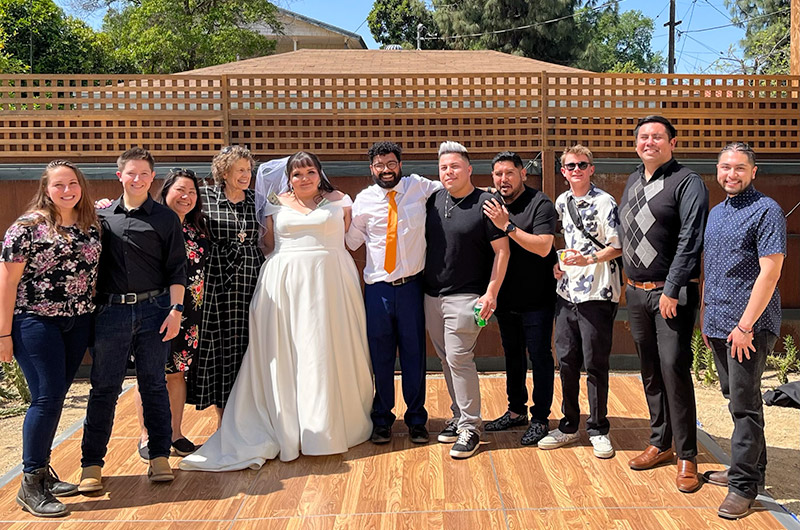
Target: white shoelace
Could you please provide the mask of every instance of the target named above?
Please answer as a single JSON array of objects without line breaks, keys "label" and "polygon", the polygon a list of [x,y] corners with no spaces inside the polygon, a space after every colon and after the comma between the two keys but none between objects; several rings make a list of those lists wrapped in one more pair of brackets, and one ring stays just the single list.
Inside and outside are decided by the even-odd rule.
[{"label": "white shoelace", "polygon": [[472,433],[472,431],[468,430],[462,430],[459,434],[456,444],[466,445],[469,443]]}]

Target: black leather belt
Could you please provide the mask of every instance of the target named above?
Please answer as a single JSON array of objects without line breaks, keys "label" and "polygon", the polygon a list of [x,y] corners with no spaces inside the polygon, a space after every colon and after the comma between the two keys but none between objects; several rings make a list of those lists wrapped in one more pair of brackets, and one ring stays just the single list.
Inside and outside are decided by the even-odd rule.
[{"label": "black leather belt", "polygon": [[386,283],[390,283],[393,286],[399,286],[410,282],[418,278],[422,275],[422,272],[419,272],[419,273],[392,281]]},{"label": "black leather belt", "polygon": [[167,292],[166,290],[153,290],[145,292],[137,293],[111,294],[106,295],[109,304],[135,304],[158,296]]}]

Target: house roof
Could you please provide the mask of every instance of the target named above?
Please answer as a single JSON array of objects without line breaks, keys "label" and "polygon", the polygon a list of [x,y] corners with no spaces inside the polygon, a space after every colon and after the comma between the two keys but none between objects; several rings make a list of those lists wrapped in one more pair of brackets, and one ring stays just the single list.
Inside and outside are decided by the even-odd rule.
[{"label": "house roof", "polygon": [[462,75],[472,73],[533,73],[545,71],[555,73],[580,73],[586,71],[490,50],[331,50],[301,49],[297,51],[249,59],[187,71],[181,73],[197,75],[286,73],[305,74],[364,74],[368,73],[395,76],[414,74],[434,74],[456,72]]},{"label": "house roof", "polygon": [[323,29],[349,37],[359,41],[364,50],[368,48],[363,39],[359,34],[343,29],[338,27],[286,9],[278,7],[279,15],[279,19],[284,17],[293,18],[319,27]]}]

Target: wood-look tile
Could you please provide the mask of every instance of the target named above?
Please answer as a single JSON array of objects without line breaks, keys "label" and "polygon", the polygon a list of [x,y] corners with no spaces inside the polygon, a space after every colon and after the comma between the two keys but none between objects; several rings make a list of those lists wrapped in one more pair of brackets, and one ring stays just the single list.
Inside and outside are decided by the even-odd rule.
[{"label": "wood-look tile", "polygon": [[[612,376],[609,409],[612,439],[618,454],[609,461],[595,458],[584,430],[579,443],[549,452],[519,445],[524,427],[500,433],[486,433],[479,453],[460,462],[449,458],[450,445],[436,443],[436,436],[450,416],[450,401],[443,378],[431,375],[426,383],[431,443],[418,445],[411,443],[402,420],[404,410],[399,379],[393,441],[386,445],[362,444],[339,456],[301,457],[290,463],[270,461],[260,470],[219,473],[183,472],[176,469],[176,479],[172,484],[152,484],[145,478],[147,466],[139,460],[136,445],[138,430],[132,391],[121,395],[104,474],[106,490],[98,496],[65,498],[74,513],[64,519],[43,521],[21,511],[14,501],[19,480],[13,480],[0,490],[0,528],[48,529],[173,529],[177,530],[322,529],[398,529],[587,528],[673,529],[694,528],[777,528],[775,518],[762,508],[741,522],[724,522],[715,514],[726,490],[706,485],[691,496],[678,492],[674,485],[676,466],[671,464],[645,471],[631,471],[626,462],[648,446],[649,422],[640,379],[633,376]],[[80,430],[54,449],[52,464],[64,480],[77,480],[80,472]],[[481,377],[483,419],[493,419],[506,411],[505,377]],[[186,407],[183,433],[199,444],[216,430],[216,415],[212,409],[199,411]],[[700,445],[698,459],[700,471],[720,468],[709,451]],[[555,429],[560,413],[560,381],[556,378],[550,427]],[[588,411],[584,377],[580,396],[584,422]],[[170,460],[175,469],[178,458]]]},{"label": "wood-look tile", "polygon": [[633,530],[644,529],[682,530],[691,529],[718,530],[743,529],[754,530],[775,530],[781,527],[768,512],[755,512],[744,519],[737,521],[728,521],[717,517],[716,509],[668,508],[645,509],[641,508],[626,508],[622,509],[575,509],[553,510],[511,510],[507,512],[509,530],[559,530],[577,528],[585,530],[629,529]]}]

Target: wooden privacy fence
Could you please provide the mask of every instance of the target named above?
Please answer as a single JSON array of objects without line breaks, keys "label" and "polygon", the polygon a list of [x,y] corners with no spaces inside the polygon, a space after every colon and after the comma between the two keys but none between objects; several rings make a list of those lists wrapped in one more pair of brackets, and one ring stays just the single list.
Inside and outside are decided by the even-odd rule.
[{"label": "wooden privacy fence", "polygon": [[680,151],[683,155],[709,156],[731,140],[747,141],[762,155],[800,159],[800,76],[733,76],[606,74],[554,74],[542,72],[515,75],[430,73],[391,78],[362,75],[310,75],[304,74],[135,76],[131,75],[0,75],[0,163],[43,161],[62,156],[85,161],[108,161],[130,146],[140,145],[152,150],[159,159],[207,159],[226,144],[245,144],[259,157],[285,155],[302,149],[313,151],[327,159],[360,159],[374,141],[389,139],[401,142],[408,157],[430,158],[442,140],[462,141],[476,158],[487,158],[506,148],[528,154],[542,151],[550,155],[578,141],[602,156],[629,156],[634,152],[631,131],[639,117],[658,113],[671,119],[679,131]]}]

